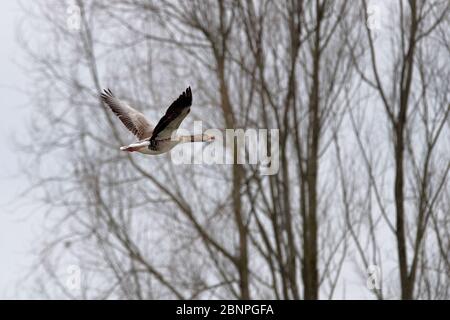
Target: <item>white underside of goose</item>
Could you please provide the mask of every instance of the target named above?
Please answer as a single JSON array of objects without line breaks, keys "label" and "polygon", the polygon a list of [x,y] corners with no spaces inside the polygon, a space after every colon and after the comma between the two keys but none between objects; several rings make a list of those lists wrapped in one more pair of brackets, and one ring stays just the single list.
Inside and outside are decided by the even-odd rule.
[{"label": "white underside of goose", "polygon": [[144,140],[146,141],[141,141],[131,144],[127,146],[122,146],[119,150],[130,152],[137,152],[150,155],[156,155],[164,153],[169,151],[179,143],[179,141],[169,141],[171,140],[159,141],[157,143],[156,148],[152,149],[148,147],[151,145],[149,140]]}]

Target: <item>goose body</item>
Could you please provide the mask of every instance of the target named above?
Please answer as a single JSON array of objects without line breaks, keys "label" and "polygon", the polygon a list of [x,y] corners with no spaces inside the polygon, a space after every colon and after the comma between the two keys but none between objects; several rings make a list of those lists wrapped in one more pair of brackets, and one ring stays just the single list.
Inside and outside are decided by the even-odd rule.
[{"label": "goose body", "polygon": [[127,128],[130,131],[140,140],[127,146],[122,146],[120,150],[128,152],[137,152],[149,155],[156,155],[168,152],[174,147],[180,143],[203,142],[213,141],[214,137],[205,134],[185,136],[181,136],[174,134],[179,127],[184,118],[189,114],[192,103],[192,94],[189,86],[169,107],[164,115],[153,129],[144,115],[124,102],[114,96],[111,90],[107,89],[102,92],[101,97],[102,99]]},{"label": "goose body", "polygon": [[182,141],[173,140],[169,139],[163,140],[158,140],[154,148],[150,147],[150,139],[145,140],[139,141],[130,145],[121,147],[120,150],[124,151],[133,152],[137,152],[149,155],[158,155],[170,151],[174,147]]}]

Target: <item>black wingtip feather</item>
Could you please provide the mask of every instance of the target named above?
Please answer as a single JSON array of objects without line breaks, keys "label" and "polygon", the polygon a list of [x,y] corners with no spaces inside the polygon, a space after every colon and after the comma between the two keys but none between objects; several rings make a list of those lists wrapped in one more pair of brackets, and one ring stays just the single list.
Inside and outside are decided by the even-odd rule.
[{"label": "black wingtip feather", "polygon": [[188,99],[187,103],[189,107],[192,103],[192,95],[191,88],[189,85],[188,87],[183,94],[182,94],[184,98]]},{"label": "black wingtip feather", "polygon": [[100,94],[101,98],[105,101],[107,101],[108,98],[113,97],[114,97],[113,93],[112,92],[108,87],[107,89],[103,89],[102,93]]}]

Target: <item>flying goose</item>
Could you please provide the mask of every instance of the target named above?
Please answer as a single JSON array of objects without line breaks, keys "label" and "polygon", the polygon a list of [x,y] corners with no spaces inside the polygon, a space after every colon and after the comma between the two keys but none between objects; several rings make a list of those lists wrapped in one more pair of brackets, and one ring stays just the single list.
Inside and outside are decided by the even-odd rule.
[{"label": "flying goose", "polygon": [[169,151],[179,143],[202,142],[206,142],[213,141],[215,137],[203,134],[185,136],[177,135],[171,136],[179,127],[184,118],[189,114],[192,103],[192,96],[191,89],[189,86],[169,107],[164,115],[153,129],[144,115],[119,99],[115,97],[110,89],[104,89],[101,95],[102,100],[108,105],[113,112],[122,122],[139,140],[139,141],[127,146],[122,146],[119,150],[130,152],[139,152],[144,154],[155,155],[161,154]]}]

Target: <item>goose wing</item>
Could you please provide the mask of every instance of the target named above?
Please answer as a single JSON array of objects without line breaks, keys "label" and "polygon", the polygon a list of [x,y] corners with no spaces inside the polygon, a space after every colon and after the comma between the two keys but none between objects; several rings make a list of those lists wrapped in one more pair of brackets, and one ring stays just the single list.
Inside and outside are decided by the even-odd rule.
[{"label": "goose wing", "polygon": [[169,139],[174,131],[177,130],[181,123],[190,111],[190,107],[192,104],[192,96],[191,89],[189,86],[179,97],[179,98],[172,103],[167,110],[164,116],[160,119],[158,123],[154,129],[150,140],[156,140]]},{"label": "goose wing", "polygon": [[151,126],[144,115],[127,104],[114,96],[110,89],[105,89],[101,95],[102,100],[108,105],[113,112],[130,131],[141,140],[148,138],[152,135],[153,131]]}]

